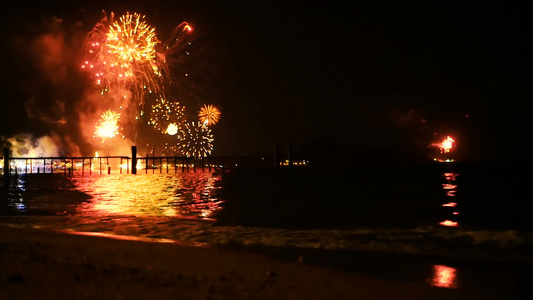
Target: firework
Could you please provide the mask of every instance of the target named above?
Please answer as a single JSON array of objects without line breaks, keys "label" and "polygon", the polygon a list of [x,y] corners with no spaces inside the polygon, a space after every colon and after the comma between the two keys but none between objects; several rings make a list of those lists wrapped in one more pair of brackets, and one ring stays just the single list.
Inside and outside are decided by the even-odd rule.
[{"label": "firework", "polygon": [[181,154],[188,157],[205,157],[211,154],[213,147],[212,143],[214,139],[210,129],[204,124],[199,122],[193,122],[189,123],[185,123],[183,127],[180,131],[178,138],[178,148]]},{"label": "firework", "polygon": [[159,131],[163,133],[168,133],[169,126],[173,123],[173,126],[179,127],[178,124],[184,123],[185,107],[181,106],[179,102],[174,102],[166,100],[161,97],[158,97],[152,106],[152,110],[150,116],[149,124]]},{"label": "firework", "polygon": [[91,73],[96,85],[101,85],[103,91],[108,91],[109,87],[117,86],[134,91],[140,104],[143,104],[142,95],[145,90],[151,93],[162,93],[164,78],[163,71],[167,69],[163,61],[159,60],[155,49],[161,44],[156,36],[155,29],[145,22],[145,17],[136,13],[132,14],[127,13],[115,21],[113,13],[109,18],[105,18],[103,22],[96,25],[87,38],[86,45],[88,59],[83,64],[81,68]]},{"label": "firework", "polygon": [[201,122],[208,126],[216,124],[220,118],[220,114],[221,114],[218,108],[212,105],[204,105],[201,109],[198,115]]},{"label": "firework", "polygon": [[118,123],[120,118],[120,114],[109,110],[102,114],[100,121],[95,127],[95,137],[99,137],[102,138],[102,142],[104,142],[106,138],[112,138],[116,136],[119,132],[119,127]]},{"label": "firework", "polygon": [[114,14],[110,13],[109,19],[106,15],[102,22],[98,23],[88,35],[85,43],[86,59],[81,67],[82,69],[90,74],[94,80],[94,84],[103,86],[103,90],[107,90],[112,83],[116,83],[118,79],[123,72],[121,69],[117,58],[112,55],[107,48],[107,35],[110,26],[114,21]]},{"label": "firework", "polygon": [[[178,26],[175,29],[171,37],[156,54],[160,60],[164,62],[166,66],[173,64],[175,61],[174,59],[184,47],[185,44],[191,45],[187,41],[185,34],[192,31],[192,27],[187,22],[183,22]],[[186,56],[190,53],[185,52]]]},{"label": "firework", "polygon": [[439,144],[436,145],[440,148],[441,153],[449,153],[453,147],[455,142],[455,141],[452,137],[448,136],[446,136],[443,141]]},{"label": "firework", "polygon": [[132,64],[137,63],[146,63],[151,66],[156,74],[158,69],[154,61],[155,57],[155,47],[159,42],[156,37],[155,33],[155,29],[144,22],[144,17],[136,13],[132,15],[128,13],[120,18],[120,22],[114,22],[110,27],[107,34],[107,41],[106,45],[110,54],[117,58],[126,69]]},{"label": "firework", "polygon": [[[133,114],[124,114],[123,117],[134,116],[137,121],[143,116],[146,108],[150,113],[148,123],[163,134],[176,135],[180,132],[180,128],[185,121],[184,117],[185,109],[179,102],[166,100],[166,96],[174,91],[169,88],[178,86],[172,82],[173,77],[169,69],[177,60],[178,56],[190,53],[183,47],[192,45],[187,40],[187,33],[192,32],[192,27],[187,23],[183,22],[175,29],[169,40],[165,43],[158,39],[155,28],[149,25],[143,15],[136,13],[127,13],[118,18],[112,13],[102,19],[87,36],[85,43],[85,60],[82,64],[82,69],[90,75],[94,85],[100,89],[102,95],[108,92],[115,102],[120,101],[121,108],[136,101],[139,111]],[[118,125],[112,126],[110,120],[98,125],[94,137],[110,138],[118,134]],[[126,124],[134,124],[126,120]]]},{"label": "firework", "polygon": [[171,135],[176,135],[178,133],[178,129],[179,129],[177,125],[173,123],[172,123],[170,124],[169,124],[165,132],[166,134]]}]

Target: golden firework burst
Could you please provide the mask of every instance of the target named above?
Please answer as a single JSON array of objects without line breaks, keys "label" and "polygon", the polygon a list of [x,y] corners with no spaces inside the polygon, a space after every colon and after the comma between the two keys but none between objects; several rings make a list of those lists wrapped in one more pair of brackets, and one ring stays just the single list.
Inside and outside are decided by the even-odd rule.
[{"label": "golden firework burst", "polygon": [[218,108],[213,105],[204,105],[200,110],[199,114],[198,115],[201,122],[207,126],[214,125],[219,121],[221,113],[220,112]]}]

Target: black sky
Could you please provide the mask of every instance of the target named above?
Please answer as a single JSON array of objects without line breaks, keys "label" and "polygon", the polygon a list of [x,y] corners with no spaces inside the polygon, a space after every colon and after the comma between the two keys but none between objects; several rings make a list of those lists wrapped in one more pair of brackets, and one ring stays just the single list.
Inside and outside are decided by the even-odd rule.
[{"label": "black sky", "polygon": [[301,154],[316,149],[333,151],[339,155],[375,152],[422,155],[439,135],[450,134],[457,136],[462,158],[472,160],[496,158],[514,160],[529,153],[528,144],[531,134],[529,84],[531,77],[531,27],[529,23],[531,5],[526,1],[412,1],[407,4],[396,1],[377,1],[350,3],[343,1],[158,1],[52,1],[46,5],[27,2],[11,4],[2,23],[4,30],[2,52],[5,61],[2,65],[3,105],[0,122],[0,135],[9,136],[25,130],[45,135],[47,128],[34,118],[28,120],[25,103],[32,98],[51,98],[42,103],[53,103],[55,97],[76,98],[75,91],[63,94],[47,90],[42,82],[32,89],[27,86],[39,79],[27,54],[20,50],[20,44],[45,31],[42,26],[54,16],[69,24],[75,24],[80,32],[96,23],[102,10],[113,11],[117,14],[136,11],[144,14],[160,35],[166,35],[183,20],[192,23],[195,35],[190,57],[181,63],[176,75],[191,74],[182,81],[184,102],[217,104],[222,110],[222,119],[215,129],[215,155],[241,155],[271,153],[275,144],[285,145],[290,141]]}]

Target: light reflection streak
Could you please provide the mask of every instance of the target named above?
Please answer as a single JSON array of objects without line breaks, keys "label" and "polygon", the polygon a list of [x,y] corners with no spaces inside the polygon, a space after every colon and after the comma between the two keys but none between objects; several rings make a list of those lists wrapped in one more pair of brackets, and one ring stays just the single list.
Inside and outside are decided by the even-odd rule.
[{"label": "light reflection streak", "polygon": [[446,196],[450,197],[454,197],[456,192],[455,190],[449,190],[451,191],[447,191]]},{"label": "light reflection streak", "polygon": [[457,174],[449,172],[445,172],[447,173],[444,173],[444,176],[446,180],[452,180],[452,181],[456,179]]},{"label": "light reflection streak", "polygon": [[458,185],[450,184],[443,184],[443,189],[448,190],[452,190],[458,187],[456,186]]},{"label": "light reflection streak", "polygon": [[[447,182],[442,184],[442,190],[446,193],[446,197],[456,197],[456,191],[457,185],[453,183],[455,182],[456,178],[459,174],[451,172],[446,172],[442,174]],[[460,227],[457,221],[447,219],[439,223],[441,226],[452,227]],[[458,203],[454,201],[450,201],[441,205],[442,207],[446,207],[457,208]],[[460,212],[454,211],[452,216],[457,216]]]},{"label": "light reflection streak", "polygon": [[449,220],[446,220],[439,223],[439,224],[443,226],[452,227],[458,227],[458,222],[453,221]]},{"label": "light reflection streak", "polygon": [[27,209],[25,202],[26,202],[22,194],[26,191],[26,185],[25,181],[23,177],[17,177],[15,182],[10,182],[9,180],[4,182],[5,186],[5,190],[2,190],[3,194],[0,194],[0,197],[4,196],[6,201],[6,206],[22,212]]},{"label": "light reflection streak", "polygon": [[68,234],[85,236],[89,236],[109,238],[119,240],[135,241],[144,242],[168,243],[175,244],[183,246],[207,247],[207,243],[193,242],[188,242],[178,241],[170,239],[164,238],[154,238],[138,236],[105,233],[99,232],[74,231],[71,230],[54,230],[57,232]]},{"label": "light reflection streak", "polygon": [[450,267],[442,265],[433,265],[433,273],[432,278],[429,279],[429,283],[433,286],[443,288],[458,288],[457,279],[457,274],[456,276],[457,269]]},{"label": "light reflection streak", "polygon": [[113,215],[130,216],[155,216],[196,218],[207,219],[216,211],[220,209],[220,203],[214,191],[219,188],[215,185],[221,175],[207,172],[197,172],[195,173],[183,173],[175,175],[110,175],[75,178],[74,183],[77,189],[91,196],[91,200],[79,206],[78,210],[82,215],[101,216]]}]

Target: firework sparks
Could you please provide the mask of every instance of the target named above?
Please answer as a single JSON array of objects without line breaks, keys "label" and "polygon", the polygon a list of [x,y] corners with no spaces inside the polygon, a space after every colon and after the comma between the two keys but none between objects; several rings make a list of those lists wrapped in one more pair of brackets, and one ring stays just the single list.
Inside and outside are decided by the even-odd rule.
[{"label": "firework sparks", "polygon": [[94,79],[94,84],[102,86],[102,93],[115,86],[131,90],[136,93],[136,98],[140,105],[144,104],[143,95],[144,91],[156,94],[162,94],[164,84],[168,77],[168,69],[165,58],[169,53],[158,53],[156,49],[164,49],[156,35],[155,28],[146,23],[145,16],[135,13],[131,14],[127,13],[115,21],[113,13],[100,24],[99,22],[89,34],[86,43],[87,59],[81,67],[90,73]]},{"label": "firework sparks", "polygon": [[203,123],[192,122],[190,123],[185,123],[183,127],[180,131],[178,138],[179,140],[178,144],[178,148],[182,155],[189,157],[205,157],[211,154],[213,147],[212,143],[214,139],[210,129]]},{"label": "firework sparks", "polygon": [[[87,36],[85,43],[85,59],[81,68],[89,74],[95,86],[100,89],[101,95],[107,93],[122,106],[127,106],[135,101],[138,105],[139,112],[132,114],[125,113],[123,117],[135,116],[135,120],[139,120],[147,106],[151,108],[148,118],[147,123],[163,134],[178,135],[185,120],[185,107],[176,101],[169,101],[165,98],[172,92],[169,88],[177,86],[172,82],[174,74],[168,68],[177,62],[178,56],[190,54],[184,49],[192,44],[187,41],[187,33],[192,32],[192,27],[186,22],[181,23],[174,31],[167,42],[161,42],[157,37],[155,28],[149,25],[143,15],[136,13],[127,13],[116,19],[112,12],[105,15],[102,21],[97,24]],[[111,138],[117,135],[119,130],[118,121],[113,125],[112,120],[101,119],[100,124],[96,126],[94,137]],[[133,124],[126,119],[126,124]]]},{"label": "firework sparks", "polygon": [[220,118],[220,114],[221,114],[218,108],[212,105],[204,105],[201,109],[198,115],[200,119],[201,122],[208,126],[210,125],[214,125],[217,123]]},{"label": "firework sparks", "polygon": [[441,153],[449,153],[452,149],[454,145],[455,141],[452,137],[448,136],[446,136],[444,140],[439,144],[436,145],[440,148]]},{"label": "firework sparks", "polygon": [[120,118],[120,114],[109,110],[102,114],[100,121],[95,127],[95,137],[98,137],[102,138],[102,142],[104,142],[106,138],[112,138],[116,136],[119,132],[119,127],[118,123]]},{"label": "firework sparks", "polygon": [[132,64],[137,63],[148,63],[156,73],[158,69],[154,62],[155,56],[155,47],[159,42],[156,37],[155,33],[155,29],[144,22],[144,17],[136,13],[132,15],[128,13],[120,18],[120,22],[114,22],[110,27],[107,34],[107,41],[106,45],[109,53],[115,56],[121,64],[127,68]]},{"label": "firework sparks", "polygon": [[172,123],[177,129],[178,125],[184,122],[185,108],[184,106],[181,106],[179,102],[174,102],[168,101],[160,97],[156,99],[156,102],[152,105],[152,109],[149,122],[153,127],[163,133],[171,134],[167,131]]},{"label": "firework sparks", "polygon": [[177,125],[173,123],[172,123],[170,124],[169,124],[165,132],[166,134],[171,135],[176,135],[178,133],[178,129],[179,129]]},{"label": "firework sparks", "polygon": [[[176,62],[172,59],[184,48],[184,45],[188,44],[185,38],[184,34],[191,32],[193,30],[191,26],[187,22],[183,22],[178,26],[175,29],[171,37],[165,44],[162,51],[158,51],[156,55],[160,56],[160,59],[168,65]],[[190,53],[185,52],[187,56]]]}]

